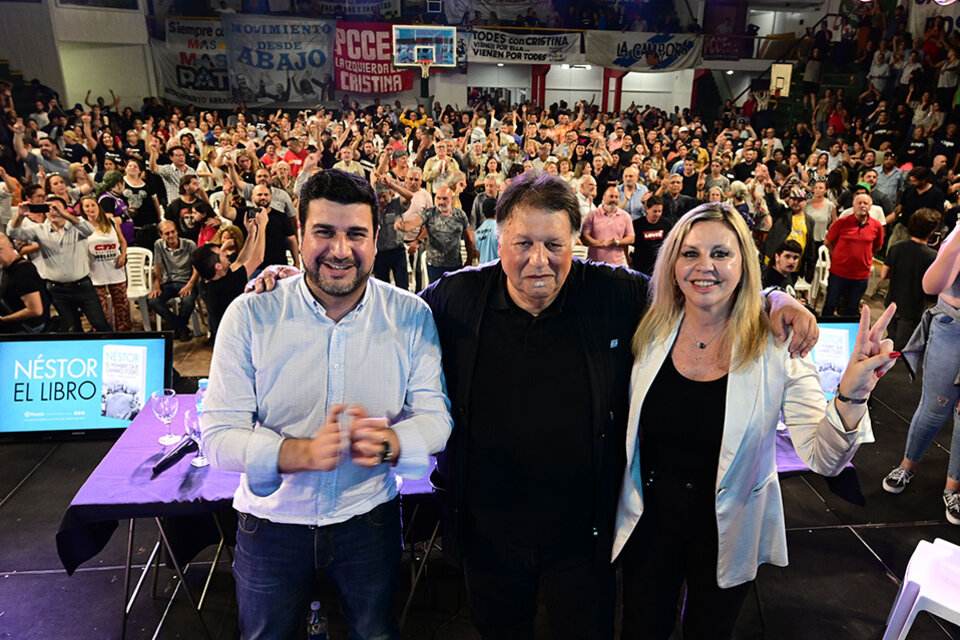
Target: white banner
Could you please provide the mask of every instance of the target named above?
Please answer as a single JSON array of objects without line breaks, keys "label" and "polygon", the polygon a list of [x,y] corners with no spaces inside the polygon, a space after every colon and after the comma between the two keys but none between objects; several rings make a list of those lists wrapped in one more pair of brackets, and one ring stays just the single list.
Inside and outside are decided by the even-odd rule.
[{"label": "white banner", "polygon": [[245,102],[251,106],[315,106],[324,97],[323,92],[333,86],[333,49],[336,21],[298,18],[281,18],[228,14],[223,16],[224,35],[227,46],[231,88],[236,100]]},{"label": "white banner", "polygon": [[473,30],[468,52],[468,62],[505,62],[535,64],[568,63],[582,63],[584,59],[580,44],[580,33],[565,32],[546,35],[526,35],[515,32],[478,28]]},{"label": "white banner", "polygon": [[596,31],[586,31],[586,63],[609,67],[616,67],[631,71],[655,72],[670,71],[695,67],[702,63],[703,37],[697,34],[680,33],[676,34],[659,34],[655,33]]},{"label": "white banner", "polygon": [[166,20],[164,27],[165,40],[150,39],[150,43],[164,97],[176,103],[196,105],[200,107],[220,108],[236,104],[229,89],[227,57],[222,27],[219,20],[191,20],[170,18]]},{"label": "white banner", "polygon": [[479,11],[482,21],[487,21],[492,11],[500,25],[512,25],[518,16],[526,16],[530,8],[542,24],[559,25],[559,18],[553,9],[550,0],[444,0],[443,5],[448,25],[460,25],[465,12],[472,17]]},{"label": "white banner", "polygon": [[391,14],[400,15],[400,0],[320,0],[311,4],[311,11],[325,15],[335,15],[338,9],[342,11],[344,17],[370,17],[375,9],[379,9],[381,15]]},{"label": "white banner", "polygon": [[910,0],[907,9],[909,22],[908,29],[915,38],[922,37],[926,30],[930,27],[937,16],[943,17],[946,34],[950,35],[957,26],[957,22],[960,21],[960,2],[947,6],[941,6],[933,0]]}]

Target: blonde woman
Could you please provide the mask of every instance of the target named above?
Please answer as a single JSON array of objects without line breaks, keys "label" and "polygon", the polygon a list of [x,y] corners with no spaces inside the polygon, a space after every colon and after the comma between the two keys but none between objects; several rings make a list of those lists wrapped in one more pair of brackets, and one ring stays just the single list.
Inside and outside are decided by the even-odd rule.
[{"label": "blonde woman", "polygon": [[81,199],[79,206],[83,215],[94,227],[94,233],[87,237],[90,277],[96,291],[105,315],[110,322],[109,306],[112,301],[113,312],[112,325],[116,331],[123,332],[133,330],[126,291],[126,273],[124,267],[126,261],[127,243],[121,232],[118,219],[108,215],[94,197],[86,196]]},{"label": "blonde woman", "polygon": [[728,639],[759,564],[787,565],[785,524],[776,468],[776,428],[781,411],[799,457],[818,474],[837,475],[863,442],[874,441],[865,403],[880,376],[894,364],[891,340],[879,340],[895,308],[891,305],[871,330],[868,309],[864,310],[852,357],[839,384],[837,398],[828,404],[811,358],[790,358],[787,345],[772,338],[762,296],[758,254],[742,215],[729,205],[708,202],[685,214],[667,235],[653,271],[651,304],[635,334],[625,469],[617,513],[613,557],[620,557],[623,576],[623,637],[668,638],[672,635],[682,583],[687,584],[682,623],[686,639]]}]

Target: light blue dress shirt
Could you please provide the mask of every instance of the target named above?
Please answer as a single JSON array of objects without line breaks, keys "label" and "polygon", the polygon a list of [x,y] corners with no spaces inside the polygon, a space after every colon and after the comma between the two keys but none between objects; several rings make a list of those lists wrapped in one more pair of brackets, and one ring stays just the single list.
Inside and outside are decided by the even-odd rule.
[{"label": "light blue dress shirt", "polygon": [[[272,293],[243,295],[230,305],[219,326],[201,424],[204,451],[215,467],[243,473],[234,501],[235,509],[278,523],[326,526],[350,519],[394,498],[399,493],[399,476],[422,477],[429,468],[429,455],[442,450],[452,428],[441,365],[441,353],[436,327],[428,306],[414,295],[371,278],[359,305],[338,322],[330,320],[301,275],[280,281]],[[333,471],[278,472],[279,447],[286,438],[312,438],[321,427],[330,408],[336,404],[362,405],[371,417],[386,417],[400,440],[400,456],[395,468],[385,463],[369,469],[353,464],[348,452]],[[345,424],[344,439],[350,438]]]}]

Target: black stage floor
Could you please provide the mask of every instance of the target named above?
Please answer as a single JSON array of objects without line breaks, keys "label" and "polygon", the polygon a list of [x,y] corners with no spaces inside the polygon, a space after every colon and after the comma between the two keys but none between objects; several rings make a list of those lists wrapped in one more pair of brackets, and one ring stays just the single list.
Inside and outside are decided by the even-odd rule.
[{"label": "black stage floor", "polygon": [[[878,639],[911,553],[919,541],[941,537],[960,545],[960,528],[947,524],[941,498],[952,425],[946,425],[909,488],[900,497],[884,493],[879,482],[901,458],[909,422],[920,395],[919,383],[911,383],[900,364],[881,380],[871,408],[877,443],[861,447],[854,461],[867,499],[864,507],[854,506],[831,493],[823,479],[808,473],[782,479],[791,565],[787,568],[761,567],[755,594],[748,599],[738,624],[738,638],[809,639]],[[62,514],[74,494],[109,448],[110,442],[0,444],[0,639],[119,639],[126,527],[121,525],[106,549],[71,577],[67,577],[56,556],[54,536]],[[436,555],[429,563],[402,633],[405,639],[470,639],[479,637],[470,624],[462,579]],[[237,638],[236,608],[228,562],[216,572],[203,616],[216,639]],[[127,638],[151,638],[176,582],[170,570],[162,569],[156,598],[142,597],[131,613]],[[202,638],[186,599],[180,593],[173,602],[158,638]],[[924,614],[914,626],[910,639],[960,639],[960,629]],[[317,595],[331,608],[331,638],[347,638],[331,586],[320,582]],[[135,562],[144,563],[158,533],[151,522],[142,522],[137,528]],[[187,582],[199,592],[212,553],[209,549],[188,571]],[[404,602],[409,592],[409,562],[405,560],[398,600]],[[543,623],[537,637],[548,636]]]}]

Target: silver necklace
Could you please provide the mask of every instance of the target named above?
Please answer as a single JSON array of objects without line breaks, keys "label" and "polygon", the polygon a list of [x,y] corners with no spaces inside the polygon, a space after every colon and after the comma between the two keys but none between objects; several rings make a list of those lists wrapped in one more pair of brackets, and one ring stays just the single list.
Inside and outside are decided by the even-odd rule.
[{"label": "silver necklace", "polygon": [[723,326],[708,340],[704,342],[698,338],[693,334],[692,329],[688,328],[688,330],[695,341],[698,348],[702,350],[707,348],[712,341],[719,335],[722,333],[726,326],[726,321]]}]

